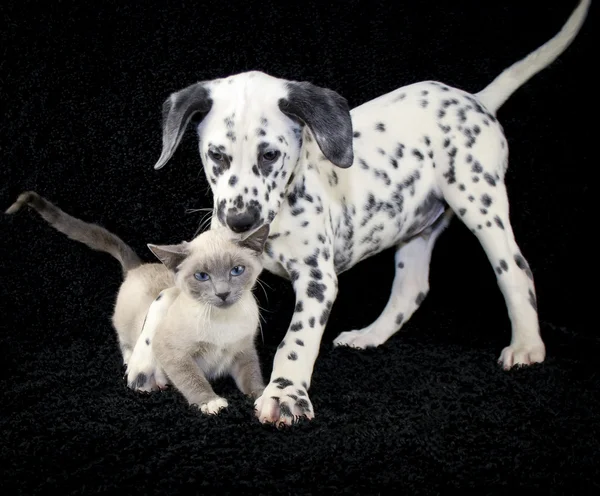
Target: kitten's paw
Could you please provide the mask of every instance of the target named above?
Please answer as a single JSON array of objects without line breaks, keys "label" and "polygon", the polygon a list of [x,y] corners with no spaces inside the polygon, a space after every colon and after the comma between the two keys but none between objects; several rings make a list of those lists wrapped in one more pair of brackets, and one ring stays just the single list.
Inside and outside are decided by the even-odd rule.
[{"label": "kitten's paw", "polygon": [[545,346],[540,337],[537,339],[522,343],[516,343],[504,348],[499,358],[498,363],[502,366],[504,370],[509,370],[514,367],[526,366],[531,364],[544,362],[545,356]]},{"label": "kitten's paw", "polygon": [[304,417],[310,420],[314,418],[314,412],[312,404],[309,398],[305,387],[301,385],[295,385],[292,381],[282,378],[278,378],[269,384],[262,394],[255,402],[255,413],[260,422],[273,424],[278,427],[288,426],[292,425]]},{"label": "kitten's paw", "polygon": [[202,413],[209,415],[214,415],[218,414],[220,410],[228,407],[228,403],[227,400],[221,397],[216,397],[207,402],[200,405],[200,409]]}]

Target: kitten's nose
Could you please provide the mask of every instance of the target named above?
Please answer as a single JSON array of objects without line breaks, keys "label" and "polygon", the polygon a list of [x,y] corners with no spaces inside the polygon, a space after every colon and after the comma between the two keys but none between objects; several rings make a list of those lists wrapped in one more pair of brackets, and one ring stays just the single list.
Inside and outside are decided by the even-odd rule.
[{"label": "kitten's nose", "polygon": [[247,210],[241,213],[229,212],[226,219],[226,222],[230,229],[236,233],[241,233],[249,231],[255,226],[259,219],[259,211],[254,208],[248,208]]},{"label": "kitten's nose", "polygon": [[216,296],[220,298],[223,301],[225,301],[230,294],[230,292],[225,292],[221,293],[216,293]]}]

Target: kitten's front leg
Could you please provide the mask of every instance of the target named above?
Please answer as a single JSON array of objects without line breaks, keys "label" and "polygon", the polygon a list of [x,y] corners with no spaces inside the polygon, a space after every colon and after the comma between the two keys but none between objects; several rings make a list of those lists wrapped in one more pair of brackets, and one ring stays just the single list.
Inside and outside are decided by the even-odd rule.
[{"label": "kitten's front leg", "polygon": [[216,414],[222,409],[228,406],[227,400],[217,395],[194,358],[181,344],[176,342],[178,333],[171,333],[168,329],[162,328],[157,331],[153,344],[153,349],[159,363],[166,373],[171,383],[184,397],[190,405],[195,405],[205,414]]},{"label": "kitten's front leg", "polygon": [[259,358],[256,350],[253,346],[235,356],[232,366],[231,374],[241,392],[254,400],[263,394],[265,386],[261,370]]}]

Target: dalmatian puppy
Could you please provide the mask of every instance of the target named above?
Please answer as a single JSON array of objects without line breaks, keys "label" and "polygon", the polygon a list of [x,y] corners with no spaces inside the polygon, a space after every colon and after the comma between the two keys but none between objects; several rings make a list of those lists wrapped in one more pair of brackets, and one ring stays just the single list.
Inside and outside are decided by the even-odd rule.
[{"label": "dalmatian puppy", "polygon": [[188,125],[197,128],[200,155],[214,198],[213,224],[227,226],[233,238],[244,238],[268,222],[271,233],[263,255],[266,269],[291,281],[297,298],[289,327],[276,353],[269,384],[254,406],[260,422],[290,425],[301,417],[314,418],[314,411],[308,393],[321,339],[338,291],[337,276],[364,259],[395,246],[395,275],[389,300],[380,316],[368,327],[341,333],[333,344],[361,348],[381,346],[408,321],[427,296],[430,259],[435,242],[454,216],[467,225],[479,240],[495,270],[512,324],[512,339],[498,357],[504,369],[545,361],[545,347],[540,335],[533,275],[512,233],[504,178],[508,163],[508,146],[496,113],[513,92],[556,59],[573,41],[585,20],[590,2],[585,0],[578,5],[558,34],[526,57],[506,69],[484,89],[474,95],[433,80],[405,86],[350,110],[346,100],[334,91],[305,82],[283,80],[255,71],[193,84],[170,95],[163,105],[163,150],[154,169],[160,169],[172,158]]}]

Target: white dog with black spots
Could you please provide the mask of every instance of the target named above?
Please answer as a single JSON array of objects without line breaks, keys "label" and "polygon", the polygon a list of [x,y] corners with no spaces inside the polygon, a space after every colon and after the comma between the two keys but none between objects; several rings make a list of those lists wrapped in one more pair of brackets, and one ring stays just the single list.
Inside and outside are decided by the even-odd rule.
[{"label": "white dog with black spots", "polygon": [[171,158],[189,124],[197,128],[201,158],[214,198],[213,224],[227,225],[233,237],[245,237],[268,222],[271,233],[263,255],[266,270],[291,280],[297,301],[287,332],[276,353],[269,384],[254,406],[260,422],[289,425],[301,417],[314,418],[314,409],[307,393],[324,330],[338,291],[337,276],[364,259],[395,246],[395,276],[389,301],[379,317],[366,328],[340,333],[333,344],[358,348],[376,347],[384,343],[406,323],[426,297],[429,287],[429,267],[434,244],[455,214],[476,235],[495,270],[512,324],[512,340],[498,358],[505,369],[545,361],[545,347],[540,335],[533,275],[513,235],[504,178],[508,163],[508,147],[501,125],[495,116],[499,107],[524,83],[555,60],[573,41],[587,16],[590,0],[580,3],[558,34],[525,58],[505,70],[484,89],[474,95],[432,80],[405,86],[350,110],[346,100],[334,91],[305,82],[287,81],[256,71],[194,84],[169,96],[163,110],[163,151],[154,168],[161,169]]}]

